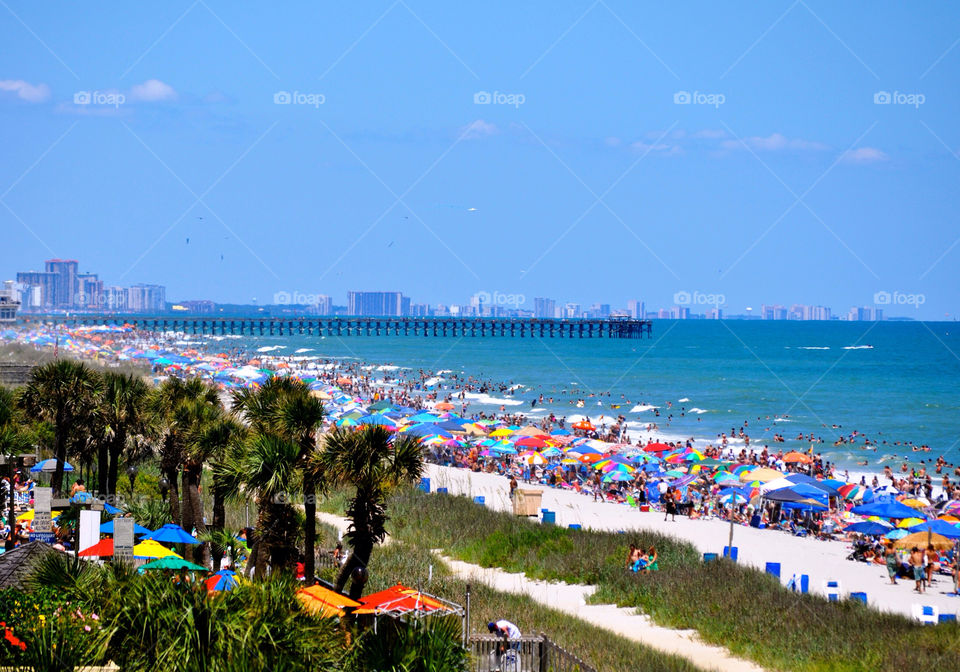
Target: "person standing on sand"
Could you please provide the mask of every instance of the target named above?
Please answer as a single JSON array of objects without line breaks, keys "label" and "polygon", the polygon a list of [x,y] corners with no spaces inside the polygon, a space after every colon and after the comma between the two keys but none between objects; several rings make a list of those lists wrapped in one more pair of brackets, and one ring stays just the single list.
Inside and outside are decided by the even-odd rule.
[{"label": "person standing on sand", "polygon": [[885,562],[890,580],[891,584],[897,585],[896,577],[899,569],[899,562],[896,550],[892,541],[890,541],[885,544],[884,552]]},{"label": "person standing on sand", "polygon": [[924,580],[924,570],[923,566],[924,560],[924,553],[917,547],[912,547],[909,559],[909,564],[911,565],[914,577],[916,583],[915,592],[922,593],[924,592],[923,584]]}]

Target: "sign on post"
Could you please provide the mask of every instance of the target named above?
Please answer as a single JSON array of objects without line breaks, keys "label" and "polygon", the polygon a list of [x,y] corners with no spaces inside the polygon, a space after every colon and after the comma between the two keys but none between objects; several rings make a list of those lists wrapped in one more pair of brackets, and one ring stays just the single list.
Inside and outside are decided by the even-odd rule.
[{"label": "sign on post", "polygon": [[81,510],[79,520],[79,542],[77,548],[84,550],[94,545],[99,541],[101,516],[100,511],[88,510]]},{"label": "sign on post", "polygon": [[34,487],[34,518],[32,522],[32,531],[29,536],[31,541],[41,541],[52,544],[55,540],[55,536],[52,532],[51,511],[52,488],[48,487]]},{"label": "sign on post", "polygon": [[133,560],[134,530],[134,519],[131,517],[119,517],[113,519],[114,535],[114,561],[132,564]]}]

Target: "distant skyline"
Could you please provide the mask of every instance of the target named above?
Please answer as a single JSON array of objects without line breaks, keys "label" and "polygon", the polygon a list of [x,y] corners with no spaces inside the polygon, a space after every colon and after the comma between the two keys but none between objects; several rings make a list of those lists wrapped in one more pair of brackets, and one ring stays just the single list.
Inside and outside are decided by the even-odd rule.
[{"label": "distant skyline", "polygon": [[585,305],[642,299],[650,309],[675,305],[674,295],[724,296],[727,314],[774,303],[830,306],[837,314],[886,296],[885,316],[942,321],[960,315],[959,129],[955,121],[960,104],[960,6],[933,3],[774,1],[738,11],[710,2],[640,6],[625,1],[502,3],[483,8],[410,0],[325,7],[303,2],[247,7],[212,0],[93,9],[71,3],[12,0],[0,8],[0,138],[5,150],[0,172],[0,281],[55,257],[74,258],[109,285],[164,284],[169,299],[265,304],[280,292],[344,296],[354,288],[402,291],[422,303],[462,304],[475,293],[541,297]]}]

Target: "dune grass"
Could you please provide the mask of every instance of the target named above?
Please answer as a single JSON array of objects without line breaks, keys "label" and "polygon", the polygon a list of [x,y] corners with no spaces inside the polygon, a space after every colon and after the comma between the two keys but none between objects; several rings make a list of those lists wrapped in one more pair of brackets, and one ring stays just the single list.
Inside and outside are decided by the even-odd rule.
[{"label": "dune grass", "polygon": [[[838,671],[893,672],[905,669],[960,670],[960,626],[951,623],[927,628],[898,615],[884,614],[854,602],[830,603],[818,596],[793,594],[764,572],[725,561],[702,564],[699,552],[690,544],[655,533],[620,534],[545,526],[477,505],[465,497],[426,494],[413,489],[391,499],[390,534],[418,549],[438,548],[463,561],[525,573],[532,578],[552,579],[598,586],[590,601],[637,607],[665,626],[696,629],[705,641],[721,645],[768,668],[804,672]],[[623,570],[628,544],[657,545],[662,571],[641,576]]]},{"label": "dune grass", "polygon": [[[660,652],[541,604],[526,596],[500,592],[478,582],[471,585],[471,612],[472,630],[485,632],[484,624],[494,618],[506,618],[516,623],[523,633],[544,633],[553,641],[579,656],[587,663],[604,672],[696,672],[698,668],[682,658]],[[408,585],[420,585],[422,590],[459,604],[465,603],[466,582],[454,576],[443,562],[428,551],[400,541],[382,546],[373,553],[370,568],[370,579],[366,592],[374,592],[391,586],[400,581]],[[432,579],[428,580],[432,564]]]}]

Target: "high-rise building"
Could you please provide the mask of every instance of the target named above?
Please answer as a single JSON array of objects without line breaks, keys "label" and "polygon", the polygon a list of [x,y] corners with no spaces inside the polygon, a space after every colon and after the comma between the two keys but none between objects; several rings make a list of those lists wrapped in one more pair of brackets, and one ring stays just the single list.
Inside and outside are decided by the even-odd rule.
[{"label": "high-rise building", "polygon": [[684,320],[690,319],[690,312],[689,307],[685,306],[674,306],[670,313],[671,319]]},{"label": "high-rise building", "polygon": [[534,318],[554,318],[556,315],[556,302],[552,299],[538,297],[534,299]]},{"label": "high-rise building", "polygon": [[163,312],[166,308],[165,287],[157,285],[143,284],[137,284],[132,286],[127,290],[128,304],[128,308],[131,312],[148,313],[154,313]]},{"label": "high-rise building", "polygon": [[75,297],[74,306],[80,310],[88,310],[95,311],[100,308],[101,296],[103,289],[103,282],[99,279],[97,274],[86,273],[77,275],[77,291]]},{"label": "high-rise building", "polygon": [[125,312],[129,310],[129,304],[128,289],[123,287],[111,286],[104,289],[101,296],[101,309],[108,312]]},{"label": "high-rise building", "polygon": [[55,273],[43,271],[18,272],[16,278],[17,283],[21,286],[23,309],[40,311],[53,308],[56,289],[57,277]]},{"label": "high-rise building", "polygon": [[563,310],[563,318],[577,318],[581,316],[580,305],[576,303],[565,303]]},{"label": "high-rise building", "polygon": [[643,319],[645,314],[645,306],[643,301],[637,300],[629,300],[627,303],[627,309],[631,317],[635,319]]},{"label": "high-rise building", "polygon": [[[348,314],[354,316],[402,316],[404,308],[404,298],[401,292],[377,292],[349,291],[348,296]],[[409,299],[407,305],[409,308]]]},{"label": "high-rise building", "polygon": [[55,274],[53,299],[51,307],[58,309],[70,309],[74,307],[78,286],[78,264],[77,260],[50,259],[45,262],[45,271]]},{"label": "high-rise building", "polygon": [[11,280],[5,281],[0,289],[0,324],[5,323],[11,323],[15,321],[18,310],[20,306],[20,292],[16,283]]}]

